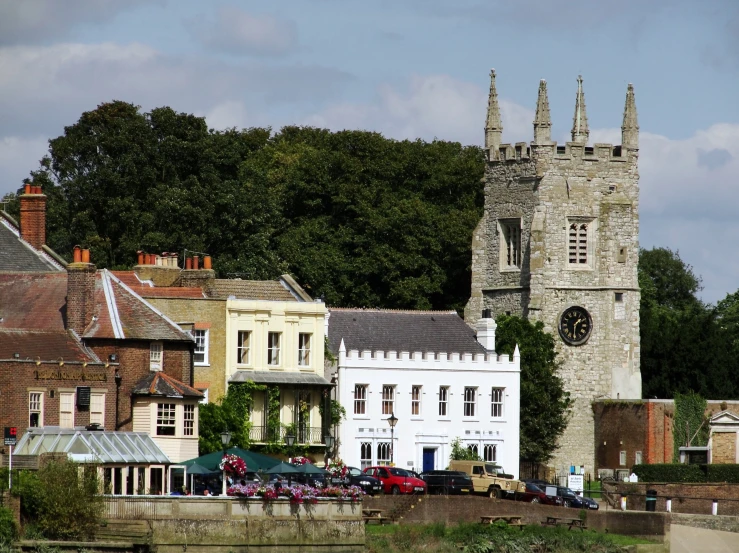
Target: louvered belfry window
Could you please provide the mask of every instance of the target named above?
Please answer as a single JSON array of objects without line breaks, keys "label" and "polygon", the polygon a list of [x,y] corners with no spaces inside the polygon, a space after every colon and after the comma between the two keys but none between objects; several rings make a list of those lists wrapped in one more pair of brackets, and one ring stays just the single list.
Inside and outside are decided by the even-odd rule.
[{"label": "louvered belfry window", "polygon": [[569,226],[569,263],[581,265],[588,263],[588,223],[582,222],[572,222]]}]

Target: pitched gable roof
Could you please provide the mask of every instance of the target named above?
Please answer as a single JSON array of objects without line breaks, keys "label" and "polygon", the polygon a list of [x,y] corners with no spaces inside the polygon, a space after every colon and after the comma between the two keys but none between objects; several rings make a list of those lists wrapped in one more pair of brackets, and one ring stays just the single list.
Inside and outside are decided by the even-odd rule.
[{"label": "pitched gable roof", "polygon": [[210,286],[208,291],[209,297],[226,299],[233,295],[236,299],[259,300],[284,301],[294,302],[298,301],[289,290],[278,281],[265,281],[249,280],[227,279],[216,279]]},{"label": "pitched gable roof", "polygon": [[177,341],[193,341],[192,336],[177,325],[126,285],[108,270],[104,269],[97,273],[94,293],[97,316],[84,331],[83,338],[105,338]]},{"label": "pitched gable roof", "polygon": [[462,353],[485,354],[485,350],[476,339],[475,332],[453,311],[407,311],[330,308],[328,336],[330,350],[337,355],[343,339],[346,350],[394,351],[448,353]]},{"label": "pitched gable roof", "polygon": [[153,371],[134,386],[132,393],[134,395],[162,396],[176,398],[183,398],[187,397],[200,399],[204,397],[203,393],[181,382],[162,372]]},{"label": "pitched gable roof", "polygon": [[27,272],[58,272],[63,271],[63,266],[50,255],[42,250],[37,250],[20,237],[17,225],[3,212],[0,218],[0,271]]},{"label": "pitched gable roof", "polygon": [[101,362],[94,353],[89,350],[70,332],[15,330],[0,330],[0,359],[12,359],[14,354],[18,352],[20,360],[28,360],[55,361],[61,358],[65,361],[73,361],[93,363]]},{"label": "pitched gable roof", "polygon": [[161,287],[154,286],[153,282],[146,280],[142,281],[138,276],[135,271],[112,271],[113,274],[132,290],[142,297],[165,298],[189,298],[194,299],[203,298],[207,297],[201,288],[193,287],[177,287],[175,286]]}]

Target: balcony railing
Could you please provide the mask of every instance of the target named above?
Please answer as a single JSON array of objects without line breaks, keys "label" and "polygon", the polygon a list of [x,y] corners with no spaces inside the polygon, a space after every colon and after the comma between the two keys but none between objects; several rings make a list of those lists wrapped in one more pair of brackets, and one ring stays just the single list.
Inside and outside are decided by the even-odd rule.
[{"label": "balcony railing", "polygon": [[[272,428],[265,426],[257,426],[250,429],[250,439],[255,443],[284,442],[285,437],[288,433],[288,428],[283,427],[277,428]],[[323,432],[321,427],[315,427],[299,426],[292,431],[296,437],[296,444],[311,445],[319,445],[323,443]]]}]

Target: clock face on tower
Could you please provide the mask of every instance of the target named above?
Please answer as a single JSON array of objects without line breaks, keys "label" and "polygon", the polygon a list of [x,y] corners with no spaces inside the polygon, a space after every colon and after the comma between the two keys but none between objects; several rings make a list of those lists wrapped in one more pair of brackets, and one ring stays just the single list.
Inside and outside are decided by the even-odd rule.
[{"label": "clock face on tower", "polygon": [[559,333],[564,342],[574,346],[583,344],[589,339],[592,328],[592,319],[587,310],[582,307],[577,306],[573,306],[564,310],[560,318],[559,325]]}]

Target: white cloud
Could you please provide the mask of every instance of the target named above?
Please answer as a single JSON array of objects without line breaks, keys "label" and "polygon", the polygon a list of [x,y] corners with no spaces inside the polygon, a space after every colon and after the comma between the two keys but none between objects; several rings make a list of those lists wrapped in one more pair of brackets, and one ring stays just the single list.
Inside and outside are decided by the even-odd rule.
[{"label": "white cloud", "polygon": [[294,49],[297,42],[297,29],[295,24],[291,21],[266,14],[250,14],[234,6],[223,6],[217,9],[215,21],[209,21],[201,19],[190,20],[185,23],[193,36],[209,49],[233,54],[282,55]]}]

